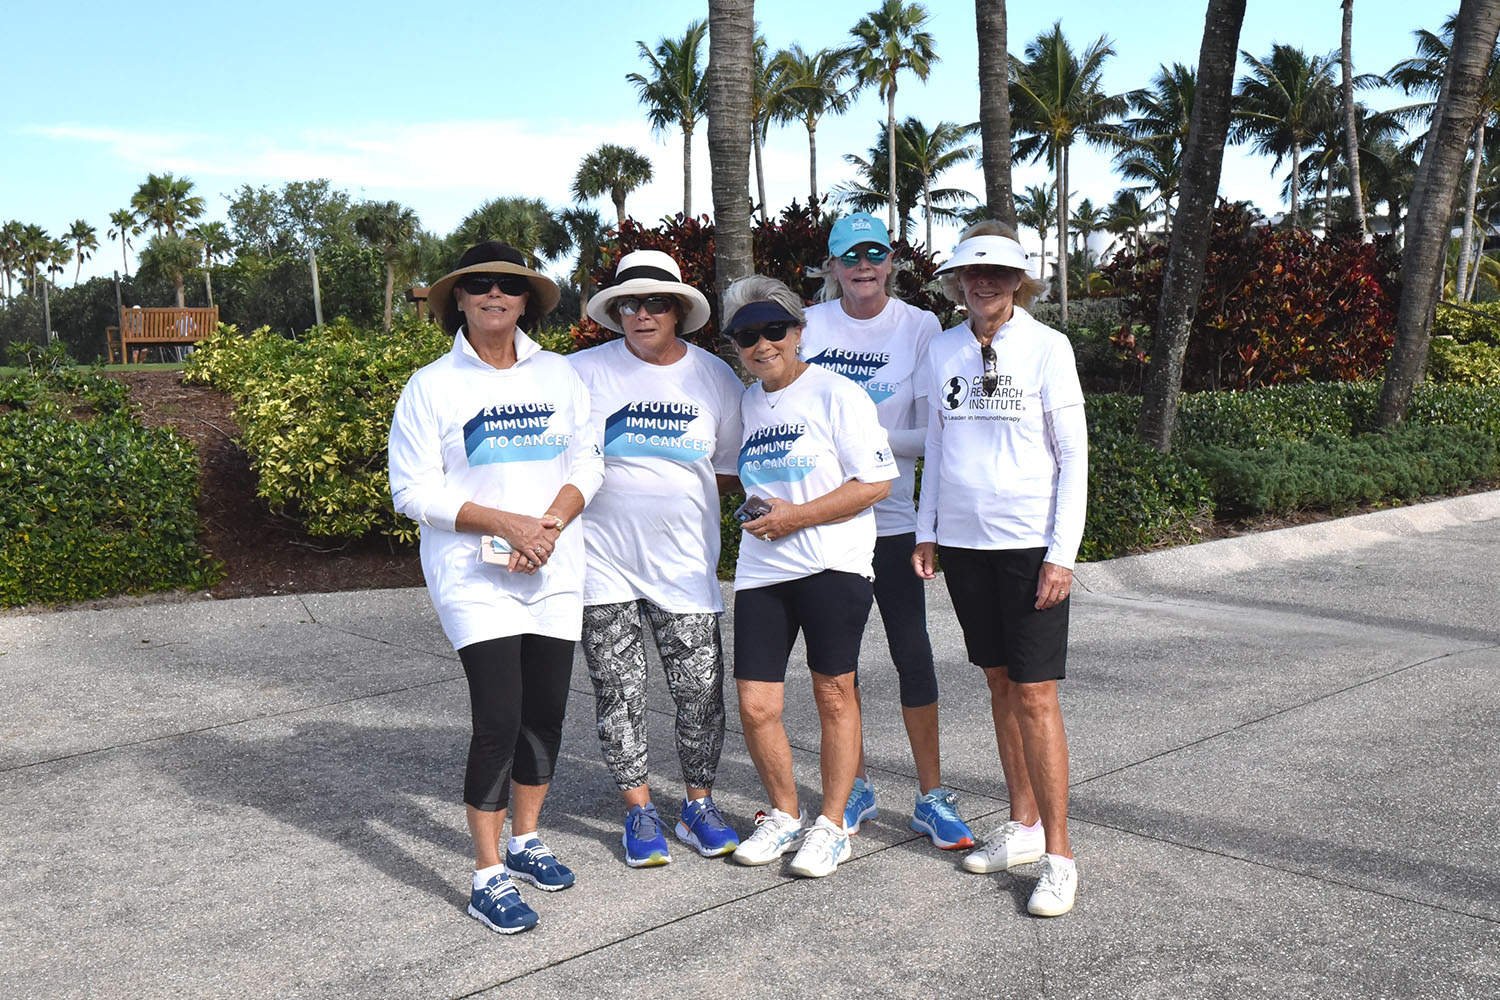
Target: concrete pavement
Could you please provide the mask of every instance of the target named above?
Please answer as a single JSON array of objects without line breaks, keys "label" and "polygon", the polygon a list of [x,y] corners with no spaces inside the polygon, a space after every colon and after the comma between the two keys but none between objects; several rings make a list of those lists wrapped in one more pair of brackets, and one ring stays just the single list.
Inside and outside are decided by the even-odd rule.
[{"label": "concrete pavement", "polygon": [[[675,844],[670,867],[631,871],[620,862],[621,803],[598,755],[587,674],[576,665],[562,760],[543,821],[549,842],[579,875],[572,891],[524,894],[543,919],[537,931],[503,939],[464,916],[470,860],[460,796],[469,717],[462,672],[421,589],[184,603],[0,617],[0,997],[610,997],[628,995],[802,996],[1492,998],[1500,992],[1500,492],[1079,567],[1064,704],[1072,751],[1072,830],[1082,886],[1074,913],[1045,922],[1024,913],[1037,866],[976,877],[905,828],[915,784],[879,622],[872,621],[862,659],[866,744],[882,814],[854,839],[855,857],[823,881],[702,859]],[[1004,820],[1007,811],[982,679],[968,664],[944,589],[931,586],[927,599],[941,686],[945,777],[978,833]],[[817,807],[817,719],[800,659],[789,673],[787,720],[805,809]],[[740,733],[730,684],[730,728],[715,798],[743,833],[763,800]],[[652,785],[664,816],[680,796],[665,683],[652,667]]]}]

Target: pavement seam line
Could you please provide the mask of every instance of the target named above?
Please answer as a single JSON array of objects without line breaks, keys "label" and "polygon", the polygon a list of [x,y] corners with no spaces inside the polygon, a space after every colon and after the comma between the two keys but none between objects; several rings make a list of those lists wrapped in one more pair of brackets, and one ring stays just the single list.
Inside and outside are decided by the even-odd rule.
[{"label": "pavement seam line", "polygon": [[1132,829],[1070,813],[1070,819],[1159,843],[1167,844],[1197,853],[1201,853],[1259,867],[1289,875],[1338,886],[1354,891],[1378,896],[1395,901],[1416,905],[1444,913],[1467,917],[1491,924],[1500,924],[1500,918],[1471,912],[1398,894],[1387,890],[1353,883],[1310,872],[1282,866],[1265,861],[1234,854],[1224,851],[1153,835]]},{"label": "pavement seam line", "polygon": [[1449,651],[1378,674],[1255,718],[1247,720],[1230,727],[1109,770],[1070,782],[1069,788],[1073,789],[1189,749],[1270,720],[1434,662],[1454,656],[1491,649],[1500,649],[1500,644],[1491,646]]}]

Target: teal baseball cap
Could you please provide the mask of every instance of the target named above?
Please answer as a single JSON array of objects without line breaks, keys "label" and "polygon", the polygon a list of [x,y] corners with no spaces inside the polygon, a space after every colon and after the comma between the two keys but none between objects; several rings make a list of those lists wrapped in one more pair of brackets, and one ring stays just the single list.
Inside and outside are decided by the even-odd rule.
[{"label": "teal baseball cap", "polygon": [[838,256],[857,246],[864,244],[875,244],[888,250],[892,249],[887,228],[883,222],[866,212],[856,212],[835,222],[831,230],[828,242],[830,256]]}]

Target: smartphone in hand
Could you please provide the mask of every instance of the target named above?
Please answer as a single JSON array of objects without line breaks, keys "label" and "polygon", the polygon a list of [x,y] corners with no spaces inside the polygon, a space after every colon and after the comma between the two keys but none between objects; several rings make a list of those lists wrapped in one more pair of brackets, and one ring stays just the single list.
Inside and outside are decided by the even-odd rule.
[{"label": "smartphone in hand", "polygon": [[742,505],[735,511],[733,515],[741,524],[763,516],[771,511],[772,507],[766,500],[751,494]]}]

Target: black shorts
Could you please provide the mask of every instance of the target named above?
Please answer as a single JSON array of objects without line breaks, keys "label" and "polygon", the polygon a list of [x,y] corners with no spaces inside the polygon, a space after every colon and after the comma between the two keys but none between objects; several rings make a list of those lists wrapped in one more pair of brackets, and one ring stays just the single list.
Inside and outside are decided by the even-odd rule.
[{"label": "black shorts", "polygon": [[855,573],[827,570],[811,576],[736,592],[734,610],[734,677],[738,679],[782,683],[799,630],[805,636],[809,668],[815,673],[834,677],[856,670],[861,641],[873,600],[873,582]]},{"label": "black shorts", "polygon": [[1070,598],[1044,611],[1035,609],[1037,585],[1046,549],[981,550],[940,546],[938,551],[945,582],[963,632],[969,662],[984,668],[1006,668],[1010,680],[1021,683],[1064,679],[1065,671]]}]

